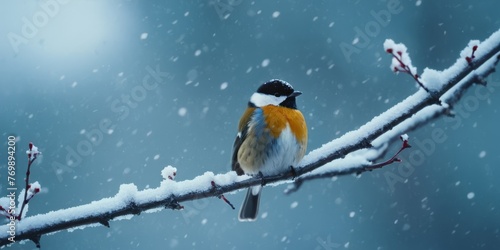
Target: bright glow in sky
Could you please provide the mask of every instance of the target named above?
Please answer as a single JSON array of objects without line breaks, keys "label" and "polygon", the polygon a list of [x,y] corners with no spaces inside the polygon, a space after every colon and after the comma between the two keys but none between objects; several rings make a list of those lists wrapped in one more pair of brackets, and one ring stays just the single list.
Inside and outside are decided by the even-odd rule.
[{"label": "bright glow in sky", "polygon": [[[14,1],[6,3],[6,9],[0,9],[0,34],[4,34],[5,39],[0,39],[0,51],[4,51],[3,57],[15,59],[3,68],[8,71],[10,66],[16,65],[15,69],[23,71],[26,67],[45,68],[50,65],[51,71],[58,70],[64,71],[70,69],[86,67],[94,68],[102,65],[102,58],[114,58],[127,51],[128,41],[138,40],[140,32],[136,30],[137,16],[134,11],[124,4],[113,1],[87,1],[65,0],[51,0],[37,1],[30,0],[26,1]],[[69,74],[67,71],[59,74]]]},{"label": "bright glow in sky", "polygon": [[107,20],[105,1],[71,1],[69,3],[60,6],[60,11],[54,11],[55,14],[50,19],[48,24],[40,29],[39,40],[42,47],[46,53],[52,56],[72,56],[90,53],[93,53],[96,47],[101,43],[105,42],[107,36],[111,35],[112,31],[109,24],[110,20]]}]

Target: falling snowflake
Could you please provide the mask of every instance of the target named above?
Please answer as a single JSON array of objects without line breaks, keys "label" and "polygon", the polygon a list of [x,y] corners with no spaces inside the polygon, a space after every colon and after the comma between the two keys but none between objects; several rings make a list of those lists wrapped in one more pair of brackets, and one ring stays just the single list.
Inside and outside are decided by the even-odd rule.
[{"label": "falling snowflake", "polygon": [[269,64],[270,63],[270,59],[264,59],[261,64],[262,67],[267,67]]},{"label": "falling snowflake", "polygon": [[479,154],[479,158],[484,158],[486,155],[486,151],[481,151]]},{"label": "falling snowflake", "polygon": [[467,198],[469,199],[473,199],[475,197],[475,193],[474,192],[470,192],[467,194]]},{"label": "falling snowflake", "polygon": [[187,108],[183,107],[181,107],[180,109],[179,107],[178,114],[179,116],[184,117],[187,113]]},{"label": "falling snowflake", "polygon": [[220,86],[221,91],[222,90],[224,90],[228,87],[228,83],[227,82],[223,82]]}]

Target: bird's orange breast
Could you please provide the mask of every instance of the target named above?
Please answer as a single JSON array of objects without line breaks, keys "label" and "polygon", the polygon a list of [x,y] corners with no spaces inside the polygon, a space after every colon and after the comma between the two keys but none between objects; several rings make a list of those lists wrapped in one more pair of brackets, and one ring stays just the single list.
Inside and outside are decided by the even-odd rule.
[{"label": "bird's orange breast", "polygon": [[278,106],[269,105],[262,107],[264,118],[271,135],[275,138],[279,137],[281,133],[288,123],[292,132],[296,137],[299,142],[303,143],[307,143],[307,128],[305,120],[302,114],[299,110],[295,109],[286,108]]}]

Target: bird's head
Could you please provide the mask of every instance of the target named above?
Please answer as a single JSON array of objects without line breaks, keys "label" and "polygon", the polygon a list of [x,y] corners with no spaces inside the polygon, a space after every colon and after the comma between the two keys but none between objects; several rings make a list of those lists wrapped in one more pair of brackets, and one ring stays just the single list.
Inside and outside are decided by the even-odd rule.
[{"label": "bird's head", "polygon": [[249,105],[255,107],[261,107],[269,105],[280,106],[289,108],[296,109],[296,102],[295,98],[303,93],[299,91],[295,91],[293,87],[288,83],[282,80],[277,79],[273,79],[261,85],[257,90],[251,97],[250,100]]}]

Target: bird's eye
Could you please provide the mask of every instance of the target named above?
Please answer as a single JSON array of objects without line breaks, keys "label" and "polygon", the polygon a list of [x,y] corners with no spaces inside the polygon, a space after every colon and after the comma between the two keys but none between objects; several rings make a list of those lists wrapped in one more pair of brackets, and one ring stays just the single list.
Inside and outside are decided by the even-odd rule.
[{"label": "bird's eye", "polygon": [[279,97],[281,95],[277,92],[275,93],[274,94],[275,97]]}]

